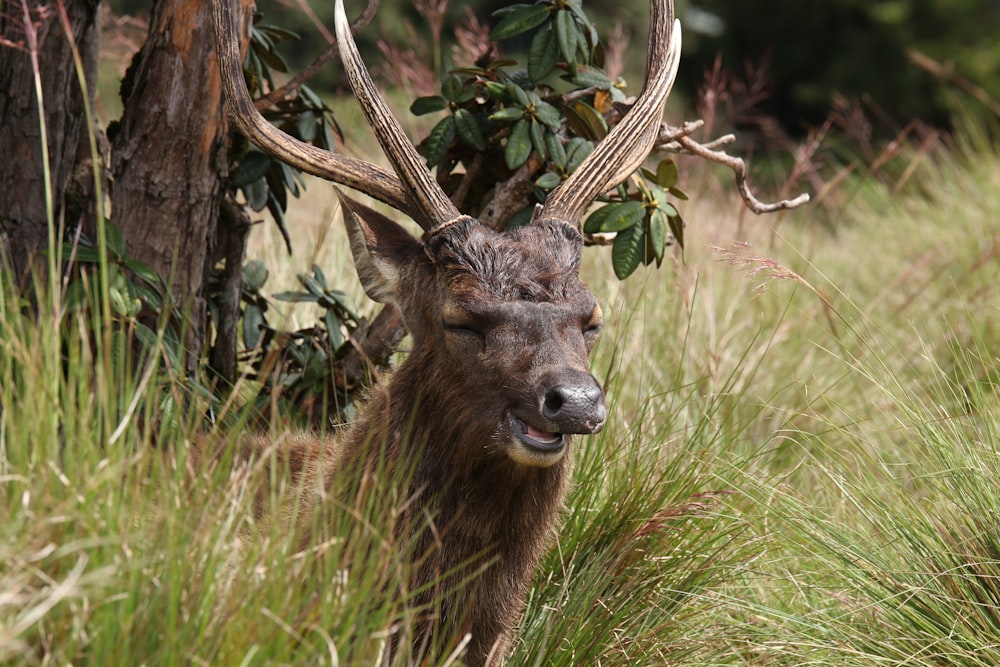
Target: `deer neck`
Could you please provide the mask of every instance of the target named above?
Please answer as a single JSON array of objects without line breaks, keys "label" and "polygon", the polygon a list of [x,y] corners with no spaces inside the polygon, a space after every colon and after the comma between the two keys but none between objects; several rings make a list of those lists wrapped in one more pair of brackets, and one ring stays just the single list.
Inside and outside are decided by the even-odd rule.
[{"label": "deer neck", "polygon": [[[388,384],[374,389],[346,444],[345,455],[354,459],[365,458],[369,465],[397,467],[409,464],[413,487],[448,488],[467,497],[469,502],[493,509],[512,509],[520,503],[561,506],[566,478],[570,469],[569,456],[549,467],[535,468],[516,463],[506,455],[497,439],[497,423],[500,417],[483,409],[482,396],[466,395],[461,391],[447,391],[450,383],[434,371],[443,365],[436,360],[411,357],[393,375]],[[483,388],[467,393],[482,394],[492,390]]]},{"label": "deer neck", "polygon": [[[410,488],[410,504],[398,528],[416,538],[413,552],[420,564],[414,575],[413,588],[427,590],[425,604],[436,604],[440,615],[437,621],[449,635],[472,633],[468,659],[471,665],[485,665],[485,656],[497,647],[505,647],[520,614],[532,576],[550,540],[565,497],[570,470],[569,453],[550,467],[529,467],[512,460],[493,440],[497,436],[495,423],[491,423],[473,397],[450,396],[439,388],[449,386],[445,378],[436,377],[430,369],[442,367],[438,364],[423,365],[412,356],[397,370],[388,384],[374,390],[360,420],[345,443],[344,457],[334,474],[343,474],[346,468],[362,467],[376,474],[400,472]],[[457,572],[443,584],[446,588],[475,574],[474,583],[465,584],[442,600],[432,601],[433,583],[444,572]]]}]

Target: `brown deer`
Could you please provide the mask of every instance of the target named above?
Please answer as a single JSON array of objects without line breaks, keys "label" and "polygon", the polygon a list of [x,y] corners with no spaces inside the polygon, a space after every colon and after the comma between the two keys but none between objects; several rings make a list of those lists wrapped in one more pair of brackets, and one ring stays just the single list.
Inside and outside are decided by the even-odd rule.
[{"label": "brown deer", "polygon": [[432,516],[438,529],[422,531],[415,553],[426,554],[415,571],[412,588],[434,596],[434,578],[474,563],[488,563],[474,584],[423,602],[438,611],[416,638],[426,643],[429,633],[455,638],[470,635],[465,660],[471,666],[494,664],[506,653],[535,569],[550,538],[565,496],[570,470],[571,434],[592,434],[604,427],[606,412],[602,388],[588,370],[588,357],[602,323],[596,298],[578,276],[583,242],[579,220],[593,200],[628,177],[651,150],[679,61],[680,39],[670,0],[652,1],[647,76],[643,92],[623,120],[535,214],[531,224],[508,233],[497,232],[459,212],[436,182],[379,95],[358,54],[340,0],[336,7],[336,30],[341,56],[354,92],[395,172],[301,143],[269,125],[255,109],[244,84],[230,0],[214,0],[214,15],[222,78],[232,118],[248,138],[265,151],[298,168],[366,194],[408,214],[426,231],[419,240],[388,218],[342,196],[344,217],[358,274],[369,297],[398,307],[412,338],[412,351],[385,385],[374,389],[360,418],[336,443],[301,437],[298,445],[313,452],[289,455],[329,487],[337,475],[406,463],[411,471],[409,491],[420,511],[410,511],[414,524]]}]

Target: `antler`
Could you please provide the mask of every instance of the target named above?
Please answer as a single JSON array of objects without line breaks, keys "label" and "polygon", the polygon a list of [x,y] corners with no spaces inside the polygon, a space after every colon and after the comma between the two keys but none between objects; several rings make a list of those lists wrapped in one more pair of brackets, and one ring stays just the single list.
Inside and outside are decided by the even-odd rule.
[{"label": "antler", "polygon": [[246,87],[238,47],[233,9],[233,0],[213,0],[214,29],[222,82],[231,118],[246,137],[265,152],[303,171],[327,180],[341,184],[368,195],[403,212],[413,213],[415,203],[399,178],[390,171],[364,161],[323,150],[294,138],[271,125],[256,109]]},{"label": "antler", "polygon": [[363,63],[351,33],[342,0],[335,0],[335,29],[342,62],[356,98],[385,154],[392,163],[397,174],[404,183],[413,200],[416,210],[410,212],[427,231],[434,231],[464,217],[425,166],[423,161],[382,98]]},{"label": "antler", "polygon": [[574,172],[549,195],[544,205],[534,217],[538,220],[561,220],[579,228],[581,216],[597,197],[624,181],[641,163],[649,153],[658,138],[663,106],[672,88],[678,69],[681,45],[680,21],[675,21],[672,0],[652,0],[650,12],[650,29],[647,57],[647,72],[643,90],[631,109]]}]

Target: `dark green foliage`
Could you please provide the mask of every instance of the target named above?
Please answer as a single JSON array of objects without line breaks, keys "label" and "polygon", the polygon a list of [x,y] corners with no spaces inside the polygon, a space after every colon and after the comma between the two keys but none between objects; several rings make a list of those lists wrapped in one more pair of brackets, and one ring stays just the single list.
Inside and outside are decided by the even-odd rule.
[{"label": "dark green foliage", "polygon": [[[262,382],[261,396],[269,396],[273,393],[281,396],[285,404],[305,416],[321,419],[337,414],[349,403],[351,387],[345,386],[343,377],[336,373],[335,361],[352,349],[348,338],[359,326],[359,318],[347,302],[344,292],[328,287],[325,275],[319,267],[314,265],[310,273],[297,275],[302,290],[274,294],[273,298],[277,301],[314,304],[320,308],[319,321],[313,326],[291,332],[277,330],[268,324],[266,298],[263,294],[264,281],[256,281],[248,286],[245,271],[244,290],[244,338],[248,341],[243,361],[255,371],[252,376]],[[251,319],[256,325],[255,343],[250,345],[247,336]],[[247,268],[263,269],[262,265],[252,261]]]},{"label": "dark green foliage", "polygon": [[[532,185],[528,199],[509,205],[501,219],[485,221],[496,227],[513,227],[526,222],[534,208],[573,171],[610,130],[606,115],[625,99],[622,81],[612,81],[602,68],[603,52],[596,29],[577,0],[542,0],[536,3],[511,5],[496,12],[491,38],[502,42],[515,38],[528,39],[527,68],[519,68],[520,62],[496,58],[450,72],[443,81],[440,95],[419,98],[410,108],[417,115],[448,111],[419,146],[429,166],[438,168],[438,178],[452,194],[464,186],[469,190],[460,207],[471,215],[478,215],[493,198],[497,185],[525,180]],[[624,280],[641,264],[661,263],[666,246],[682,240],[683,221],[668,198],[685,199],[683,192],[676,187],[678,176],[674,162],[664,161],[655,173],[644,170],[617,190],[585,224],[586,234],[616,233],[613,251],[615,273]]]},{"label": "dark green foliage", "polygon": [[[187,322],[183,305],[176,300],[167,281],[145,264],[130,258],[120,231],[110,223],[105,223],[106,244],[103,259],[100,249],[86,237],[63,245],[61,256],[68,259],[64,297],[66,315],[83,315],[82,319],[104,328],[111,327],[106,333],[128,347],[137,346],[144,353],[139,356],[140,363],[149,355],[163,355],[166,359],[165,368],[174,381],[183,381],[188,351],[184,344]],[[107,302],[100,286],[99,273],[105,260],[108,279]]]},{"label": "dark green foliage", "polygon": [[[521,38],[531,45],[526,69],[513,59],[491,58],[443,75],[439,94],[414,100],[410,110],[417,115],[446,112],[419,146],[450,194],[464,184],[467,190],[461,209],[479,216],[499,185],[520,179],[527,194],[488,225],[513,228],[527,223],[536,205],[573,173],[610,130],[605,115],[620,117],[613,104],[624,101],[623,82],[613,81],[603,70],[603,53],[596,30],[577,0],[545,0],[532,4],[513,5],[496,12],[493,39]],[[207,361],[215,337],[239,335],[238,376],[256,381],[260,408],[276,405],[282,413],[304,416],[317,424],[339,419],[364,377],[347,377],[341,365],[361,322],[341,292],[331,287],[319,266],[298,277],[302,290],[267,296],[268,269],[259,261],[250,261],[242,271],[239,330],[233,333],[217,330],[225,291],[223,266],[216,266],[207,283],[208,319],[204,350],[185,350],[183,305],[175,303],[163,278],[127,257],[120,233],[109,227],[107,247],[110,277],[109,307],[116,321],[150,354],[166,345],[171,367],[184,382],[226,393],[231,388],[216,377]],[[682,239],[682,220],[669,198],[684,199],[673,162],[664,161],[653,171],[642,171],[612,194],[586,223],[586,234],[616,234],[612,255],[616,274],[623,279],[643,264],[662,263],[666,246]],[[230,190],[241,194],[252,211],[268,210],[291,248],[284,220],[289,194],[297,198],[304,187],[300,172],[244,142],[236,142],[232,156]],[[328,107],[306,85],[276,97],[261,113],[284,132],[327,150],[334,149],[334,133],[341,134]],[[260,100],[278,90],[273,73],[290,70],[278,46],[299,38],[292,31],[263,22],[259,13],[254,20],[244,71],[252,93]],[[316,325],[294,331],[282,331],[273,315],[272,300],[315,304],[318,308]],[[98,249],[81,245],[65,251],[75,265],[72,275],[84,279],[87,267],[100,261]],[[86,289],[86,279],[69,282],[70,307],[101,305]]]},{"label": "dark green foliage", "polygon": [[[269,275],[263,263],[254,259],[243,268],[241,303],[241,375],[259,382],[259,410],[263,410],[276,398],[281,413],[318,422],[342,413],[356,388],[337,371],[335,362],[352,349],[349,339],[361,322],[341,291],[329,287],[323,271],[314,265],[310,273],[297,276],[303,290],[278,293],[269,298],[264,291]],[[204,350],[187,349],[185,307],[174,298],[166,281],[144,264],[128,257],[119,231],[108,224],[106,253],[109,289],[107,303],[113,340],[137,353],[132,364],[138,370],[150,356],[161,356],[171,381],[207,397],[216,378],[206,362],[211,335]],[[65,301],[67,315],[84,314],[87,321],[99,322],[105,306],[97,278],[101,265],[100,251],[85,239],[63,248],[63,256],[70,258]],[[295,331],[279,331],[270,321],[270,300],[315,304],[320,311],[317,324]],[[218,321],[219,280],[221,272],[216,270],[208,281],[209,310],[211,321]],[[213,391],[225,393],[229,387],[216,387]]]}]

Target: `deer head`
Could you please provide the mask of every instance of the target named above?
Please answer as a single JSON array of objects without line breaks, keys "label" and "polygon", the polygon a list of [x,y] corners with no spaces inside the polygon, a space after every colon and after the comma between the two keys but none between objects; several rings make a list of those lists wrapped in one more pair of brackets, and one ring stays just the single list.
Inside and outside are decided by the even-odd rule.
[{"label": "deer head", "polygon": [[[452,635],[470,633],[466,664],[490,665],[503,651],[565,494],[565,455],[569,434],[595,433],[606,419],[603,391],[588,369],[588,357],[602,323],[595,297],[578,276],[583,243],[579,220],[593,200],[628,177],[649,152],[658,134],[662,107],[671,89],[679,59],[680,39],[670,0],[653,0],[646,81],[643,92],[618,125],[536,211],[530,224],[507,233],[498,232],[459,212],[429,172],[379,95],[357,52],[340,0],[336,1],[336,31],[341,57],[358,101],[393,168],[393,173],[362,161],[320,150],[279,132],[256,111],[244,84],[229,0],[214,0],[216,39],[224,88],[234,123],[262,150],[304,171],[362,192],[411,216],[425,231],[419,239],[389,218],[341,195],[342,208],[358,275],[371,299],[397,305],[413,338],[413,350],[385,388],[376,394],[345,450],[372,457],[365,430],[385,438],[386,448],[417,445],[416,486],[435,488],[439,530],[424,531],[421,549],[437,556],[422,559],[412,588],[433,596],[439,573],[459,571],[492,552],[497,563],[480,576],[478,586],[440,601],[438,622]],[[407,443],[400,433],[411,428]]]},{"label": "deer head", "polygon": [[670,0],[652,0],[646,82],[642,93],[628,113],[594,151],[538,208],[530,224],[511,233],[498,233],[459,212],[429,171],[379,94],[357,51],[341,0],[336,1],[336,33],[341,57],[354,93],[395,173],[300,142],[270,125],[255,109],[245,86],[237,52],[230,0],[215,0],[216,37],[223,82],[233,119],[250,140],[272,155],[316,176],[350,187],[407,213],[426,231],[418,240],[393,221],[341,196],[356,267],[367,294],[374,300],[398,305],[418,351],[433,351],[477,386],[497,392],[502,414],[482,415],[499,421],[493,427],[506,433],[507,454],[518,463],[545,467],[561,458],[566,433],[594,433],[604,425],[605,410],[601,388],[587,370],[587,357],[600,327],[601,315],[594,296],[578,277],[583,240],[579,220],[593,200],[628,177],[648,154],[659,129],[661,112],[676,75],[681,43]]}]

